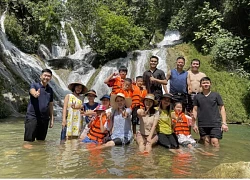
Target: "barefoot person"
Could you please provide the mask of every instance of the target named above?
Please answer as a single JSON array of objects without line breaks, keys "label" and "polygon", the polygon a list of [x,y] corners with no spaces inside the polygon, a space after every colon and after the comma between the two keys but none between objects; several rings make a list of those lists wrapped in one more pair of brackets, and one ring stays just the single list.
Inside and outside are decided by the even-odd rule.
[{"label": "barefoot person", "polygon": [[[228,126],[226,122],[226,113],[223,101],[219,93],[215,92],[211,92],[211,81],[209,77],[204,77],[200,80],[200,84],[202,88],[202,93],[197,94],[194,98],[194,106],[193,111],[194,125],[193,130],[197,133],[199,132],[201,138],[204,142],[205,146],[209,145],[210,144],[215,147],[219,147],[219,140],[222,139],[222,131],[227,132],[228,130]],[[196,125],[196,121],[198,118],[198,126]]]},{"label": "barefoot person", "polygon": [[145,108],[141,109],[138,109],[137,112],[140,122],[140,130],[137,132],[136,137],[136,141],[139,146],[139,151],[142,152],[149,152],[152,150],[152,146],[156,144],[158,139],[157,133],[156,132],[156,128],[159,118],[159,112],[153,108],[153,107],[159,103],[155,100],[155,98],[153,94],[147,94],[144,99],[143,101],[144,105]]},{"label": "barefoot person", "polygon": [[191,62],[191,68],[188,72],[187,82],[188,88],[188,101],[187,110],[188,112],[192,112],[193,107],[193,103],[194,97],[195,96],[202,91],[202,90],[200,86],[200,82],[201,78],[206,77],[206,73],[205,75],[204,73],[199,71],[200,64],[200,60],[196,59],[193,59]]},{"label": "barefoot person", "polygon": [[37,83],[33,83],[31,84],[29,92],[30,96],[30,100],[27,109],[25,124],[24,142],[25,141],[30,141],[41,140],[45,140],[47,133],[48,127],[52,128],[53,126],[54,121],[53,112],[53,90],[48,84],[52,77],[52,71],[49,69],[43,69],[41,74],[40,77],[41,81]]}]

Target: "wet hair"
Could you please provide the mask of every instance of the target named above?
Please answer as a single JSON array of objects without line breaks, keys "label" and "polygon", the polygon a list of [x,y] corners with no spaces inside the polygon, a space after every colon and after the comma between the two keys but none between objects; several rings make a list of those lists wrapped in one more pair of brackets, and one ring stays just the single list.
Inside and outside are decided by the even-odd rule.
[{"label": "wet hair", "polygon": [[43,69],[42,71],[42,75],[44,72],[50,73],[52,77],[52,71],[49,69]]},{"label": "wet hair", "polygon": [[142,80],[143,78],[143,76],[137,76],[136,79],[137,80],[141,78]]},{"label": "wet hair", "polygon": [[208,77],[203,77],[202,79],[201,77],[200,84],[204,81],[209,81],[211,84],[211,79]]},{"label": "wet hair", "polygon": [[198,59],[193,59],[191,62],[191,66],[194,61],[199,62],[199,66],[200,64],[200,60]]},{"label": "wet hair", "polygon": [[185,64],[185,58],[182,56],[178,56],[180,57],[177,57],[176,61],[179,61],[177,60],[182,59],[184,62]]},{"label": "wet hair", "polygon": [[130,78],[126,78],[123,80],[131,83],[132,83],[132,79]]},{"label": "wet hair", "polygon": [[156,60],[159,61],[159,58],[158,57],[153,55],[153,56],[150,57],[150,61],[152,58],[158,59]]},{"label": "wet hair", "polygon": [[123,71],[127,73],[128,70],[127,67],[123,66],[120,66],[119,69],[119,74],[121,70],[122,71]]}]

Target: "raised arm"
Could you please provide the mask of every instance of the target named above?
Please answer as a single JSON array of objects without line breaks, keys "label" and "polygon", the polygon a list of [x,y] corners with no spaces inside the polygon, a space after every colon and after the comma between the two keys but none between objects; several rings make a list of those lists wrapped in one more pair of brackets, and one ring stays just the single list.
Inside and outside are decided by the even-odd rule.
[{"label": "raised arm", "polygon": [[114,76],[118,75],[116,74],[118,73],[112,73],[111,75],[107,77],[104,81],[105,84],[108,84],[109,82],[113,77]]}]

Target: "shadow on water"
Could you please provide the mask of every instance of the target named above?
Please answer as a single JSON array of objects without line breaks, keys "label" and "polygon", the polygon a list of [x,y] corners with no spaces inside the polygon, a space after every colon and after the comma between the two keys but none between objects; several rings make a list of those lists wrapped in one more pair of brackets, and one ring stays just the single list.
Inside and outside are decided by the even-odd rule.
[{"label": "shadow on water", "polygon": [[0,144],[1,147],[0,152],[2,155],[0,158],[0,178],[190,178],[201,177],[202,173],[205,173],[221,163],[228,163],[242,161],[250,161],[249,157],[250,143],[248,138],[250,134],[250,127],[241,125],[230,125],[230,131],[224,134],[220,150],[216,150],[212,148],[204,148],[203,145],[199,145],[200,148],[207,152],[214,154],[214,156],[207,156],[192,150],[184,149],[182,154],[175,154],[162,147],[158,146],[154,148],[152,153],[148,154],[139,153],[138,148],[135,142],[128,146],[124,147],[111,147],[104,149],[99,149],[93,150],[93,145],[80,143],[78,140],[70,140],[60,145],[60,122],[56,122],[54,128],[49,129],[46,142],[34,142],[26,149],[23,140],[24,127],[23,120],[19,121],[8,121],[0,124],[1,131],[0,136],[1,139]]}]

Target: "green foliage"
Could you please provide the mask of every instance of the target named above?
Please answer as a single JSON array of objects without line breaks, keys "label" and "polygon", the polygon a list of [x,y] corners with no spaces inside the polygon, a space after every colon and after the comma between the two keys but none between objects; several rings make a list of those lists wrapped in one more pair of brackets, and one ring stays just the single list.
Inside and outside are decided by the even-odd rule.
[{"label": "green foliage", "polygon": [[221,35],[217,35],[220,37],[217,37],[215,41],[215,45],[212,48],[211,54],[213,57],[215,63],[218,64],[223,65],[224,68],[225,66],[228,70],[232,71],[236,69],[239,62],[237,60],[244,55],[244,51],[243,47],[244,41],[240,37],[234,36],[230,33],[228,32]]},{"label": "green foliage", "polygon": [[108,53],[113,52],[119,51],[123,52],[131,50],[140,45],[140,42],[143,37],[144,33],[143,32],[143,28],[141,28],[135,25],[134,24],[133,20],[129,17],[121,15],[117,15],[116,13],[111,11],[105,6],[101,6],[98,10],[98,18],[96,21],[96,26],[94,29],[94,33],[93,33],[91,38],[88,38],[88,44],[99,54],[104,55]]},{"label": "green foliage", "polygon": [[210,4],[209,2],[205,2],[204,5],[205,6],[201,8],[200,13],[199,13],[194,16],[194,20],[198,25],[198,31],[194,32],[195,37],[194,40],[195,41],[201,41],[203,45],[202,44],[202,48],[203,52],[207,53],[210,52],[210,48],[215,44],[216,38],[215,34],[218,33],[220,33],[222,29],[221,25],[223,21],[223,18],[221,14],[215,9],[210,9]]},{"label": "green foliage", "polygon": [[61,2],[57,0],[35,1],[24,0],[20,1],[10,0],[6,0],[9,6],[8,11],[9,16],[7,16],[5,23],[6,31],[9,38],[17,47],[24,51],[29,53],[33,53],[37,51],[38,45],[42,43],[50,47],[52,43],[57,41],[59,38],[59,34],[61,27],[60,22],[62,18],[64,9]]},{"label": "green foliage", "polygon": [[207,56],[201,55],[195,48],[192,44],[181,44],[183,45],[178,45],[170,49],[173,49],[180,54],[183,54],[187,61],[186,64],[190,64],[191,60],[195,58],[200,59],[201,63],[200,71],[205,73],[209,77],[211,78],[212,82],[212,91],[219,92],[222,97],[225,105],[227,116],[227,122],[250,122],[249,118],[250,110],[250,103],[246,103],[246,99],[249,99],[249,80],[245,78],[242,78],[236,74],[231,74],[224,70],[218,71],[212,67],[212,56]]}]

